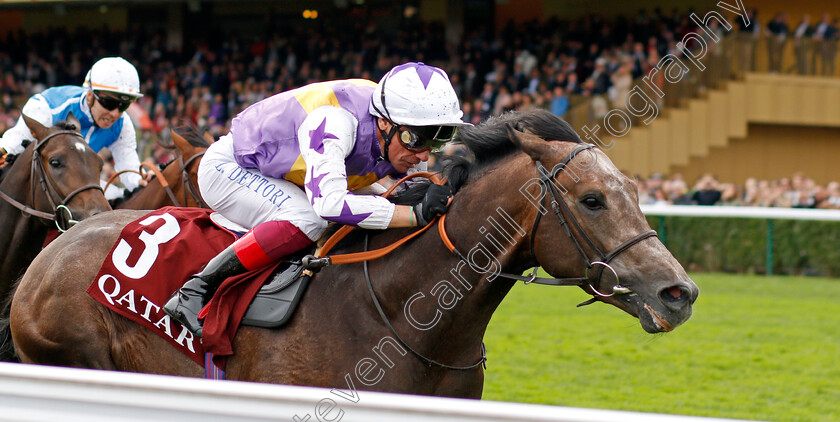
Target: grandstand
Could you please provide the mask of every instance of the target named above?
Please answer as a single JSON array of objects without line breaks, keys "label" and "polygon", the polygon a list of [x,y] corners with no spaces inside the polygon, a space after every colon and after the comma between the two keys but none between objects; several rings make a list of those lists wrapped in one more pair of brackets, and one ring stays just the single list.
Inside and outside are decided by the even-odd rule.
[{"label": "grandstand", "polygon": [[[313,81],[349,77],[377,79],[394,63],[419,59],[448,69],[463,101],[465,119],[477,122],[510,109],[545,107],[564,117],[585,137],[602,145],[621,169],[643,180],[657,174],[686,180],[690,191],[701,177],[711,173],[719,182],[736,184],[743,192],[750,177],[770,182],[802,173],[827,190],[836,179],[832,159],[840,150],[840,85],[837,81],[837,19],[840,8],[835,2],[819,1],[797,4],[774,0],[744,5],[754,12],[748,19],[712,0],[698,0],[688,7],[682,2],[657,0],[594,4],[580,0],[442,1],[328,0],[305,2],[191,0],[183,1],[0,1],[0,63],[5,77],[0,82],[0,132],[17,120],[19,106],[32,94],[52,85],[80,83],[84,71],[98,57],[116,53],[138,63],[145,96],[130,112],[138,126],[141,155],[161,162],[170,157],[154,143],[173,121],[187,120],[220,136],[227,131],[230,119],[250,104],[275,93]],[[681,78],[671,78],[652,71],[670,55],[686,65]],[[717,12],[725,21],[706,20],[714,27],[705,31],[697,23]],[[811,15],[806,30],[799,31],[804,14]],[[785,13],[784,31],[774,22]],[[645,111],[628,114],[628,103]]]}]

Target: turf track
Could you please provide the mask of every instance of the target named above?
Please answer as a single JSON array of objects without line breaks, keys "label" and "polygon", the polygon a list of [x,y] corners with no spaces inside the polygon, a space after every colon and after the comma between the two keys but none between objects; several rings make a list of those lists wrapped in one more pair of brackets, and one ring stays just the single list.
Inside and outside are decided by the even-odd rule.
[{"label": "turf track", "polygon": [[691,319],[672,333],[651,335],[644,332],[636,319],[604,303],[576,309],[574,305],[588,298],[579,288],[517,285],[495,314],[485,338],[489,354],[484,399],[585,407],[775,421],[840,421],[840,279],[714,274],[691,274],[701,291]]}]

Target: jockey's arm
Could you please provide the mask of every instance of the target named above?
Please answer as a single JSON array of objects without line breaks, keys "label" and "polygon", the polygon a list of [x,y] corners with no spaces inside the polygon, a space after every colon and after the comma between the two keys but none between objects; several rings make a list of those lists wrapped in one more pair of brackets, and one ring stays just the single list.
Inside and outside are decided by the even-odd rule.
[{"label": "jockey's arm", "polygon": [[351,152],[355,143],[358,123],[353,115],[345,110],[335,107],[325,106],[312,111],[302,124],[298,131],[299,146],[307,167],[305,191],[316,213],[327,220],[368,229],[384,229],[394,227],[408,227],[413,216],[411,207],[395,205],[383,197],[372,195],[357,195],[349,192],[345,164],[345,159]]},{"label": "jockey's arm", "polygon": [[[23,152],[25,148],[21,145],[24,140],[34,141],[35,139],[30,130],[21,116],[13,127],[7,130],[0,141],[0,148],[11,154],[19,154]],[[27,101],[22,110],[22,114],[34,119],[46,127],[51,127],[53,124],[53,119],[48,103],[39,95],[35,95]]]},{"label": "jockey's arm", "polygon": [[[140,169],[140,161],[138,155],[135,129],[129,116],[124,113],[122,117],[123,120],[122,129],[117,140],[108,147],[111,152],[114,162],[114,171],[119,172],[125,170],[132,170],[136,171]],[[141,176],[133,172],[127,172],[120,175],[120,180],[125,188],[129,190],[133,190],[140,185]]]}]

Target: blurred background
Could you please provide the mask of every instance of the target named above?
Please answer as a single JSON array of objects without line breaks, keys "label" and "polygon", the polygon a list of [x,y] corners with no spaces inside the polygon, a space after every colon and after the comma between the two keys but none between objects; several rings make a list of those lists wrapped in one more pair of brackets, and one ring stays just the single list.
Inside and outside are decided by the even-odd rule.
[{"label": "blurred background", "polygon": [[[573,306],[589,297],[575,290],[517,286],[495,314],[486,340],[491,359],[483,398],[562,405],[784,421],[840,420],[838,309],[840,289],[836,279],[820,279],[814,276],[840,277],[840,223],[755,216],[756,207],[772,207],[787,214],[825,214],[793,208],[840,208],[840,64],[837,56],[840,3],[835,0],[744,0],[751,23],[717,5],[737,0],[410,0],[338,0],[286,1],[238,0],[0,1],[0,133],[15,123],[28,96],[55,85],[81,84],[89,67],[100,57],[120,55],[138,66],[144,97],[128,110],[136,126],[141,158],[164,164],[174,156],[157,141],[169,139],[169,124],[186,121],[217,137],[227,132],[232,118],[247,106],[276,93],[311,82],[341,78],[379,79],[392,65],[418,60],[446,69],[461,99],[465,120],[476,123],[509,110],[543,107],[567,120],[583,139],[597,129],[600,144],[619,169],[637,181],[641,206],[680,204],[693,211],[730,210],[719,205],[734,206],[752,218],[720,218],[648,215],[649,224],[702,288],[695,315],[683,329],[651,339],[618,309]],[[467,154],[462,147],[451,144],[443,154]],[[714,11],[721,19],[698,25]],[[696,33],[701,40],[680,44]],[[429,163],[439,169],[439,156]]]},{"label": "blurred background", "polygon": [[[81,83],[88,68],[99,57],[120,54],[138,66],[145,97],[128,111],[137,127],[141,157],[164,163],[172,156],[155,141],[168,136],[169,123],[183,118],[217,137],[227,132],[231,118],[249,105],[275,93],[314,81],[356,77],[378,80],[391,66],[403,61],[423,61],[446,69],[459,93],[466,120],[476,122],[508,110],[544,107],[568,120],[583,138],[585,127],[600,126],[599,136],[617,167],[639,180],[641,203],[711,204],[840,208],[840,186],[834,161],[840,153],[840,87],[837,50],[840,3],[824,0],[793,2],[769,0],[744,4],[750,11],[750,25],[712,0],[611,2],[526,0],[341,0],[285,1],[240,0],[0,1],[0,132],[13,125],[26,98],[50,86]],[[624,111],[634,85],[648,94],[657,114],[638,117]],[[664,71],[651,73],[667,54],[682,60],[687,70],[676,84],[666,79]],[[692,12],[702,19],[710,12],[720,13],[726,25],[710,19],[717,43],[691,20]],[[690,33],[701,34],[706,46],[691,41],[684,52],[681,40]],[[686,58],[685,52],[702,53],[703,70]],[[604,120],[609,116],[614,135],[607,134]],[[464,153],[455,145],[445,153]],[[630,120],[608,113],[616,109]]]}]

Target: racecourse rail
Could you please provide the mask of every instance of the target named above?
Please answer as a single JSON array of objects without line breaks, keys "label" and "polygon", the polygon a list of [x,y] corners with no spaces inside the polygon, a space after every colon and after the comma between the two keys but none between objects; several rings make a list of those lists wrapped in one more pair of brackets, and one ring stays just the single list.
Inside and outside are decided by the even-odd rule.
[{"label": "racecourse rail", "polygon": [[[171,421],[186,422],[227,421],[248,422],[252,421],[409,422],[443,421],[460,422],[666,422],[722,422],[735,420],[726,419],[605,410],[390,394],[360,391],[353,403],[327,389],[228,381],[216,381],[179,377],[5,363],[0,363],[0,421],[59,421],[110,422]],[[826,210],[736,207],[663,206],[641,206],[644,214],[657,216],[752,218],[768,220],[769,252],[772,253],[772,220],[781,219],[840,221],[840,210]]]},{"label": "racecourse rail", "polygon": [[407,422],[530,422],[722,422],[735,420],[606,410],[577,408],[389,394],[360,391],[355,403],[340,398],[327,389],[228,381],[216,381],[179,377],[8,363],[0,363],[0,421],[113,422],[167,421],[190,422],[225,421],[248,422],[254,421]]},{"label": "racecourse rail", "polygon": [[705,218],[739,218],[762,219],[766,221],[767,243],[765,258],[765,275],[773,275],[774,234],[774,220],[802,220],[825,221],[840,221],[840,210],[821,209],[779,208],[735,206],[707,206],[685,205],[641,205],[641,211],[648,216],[658,216],[660,220],[660,238],[667,247],[665,217],[672,216]]}]

